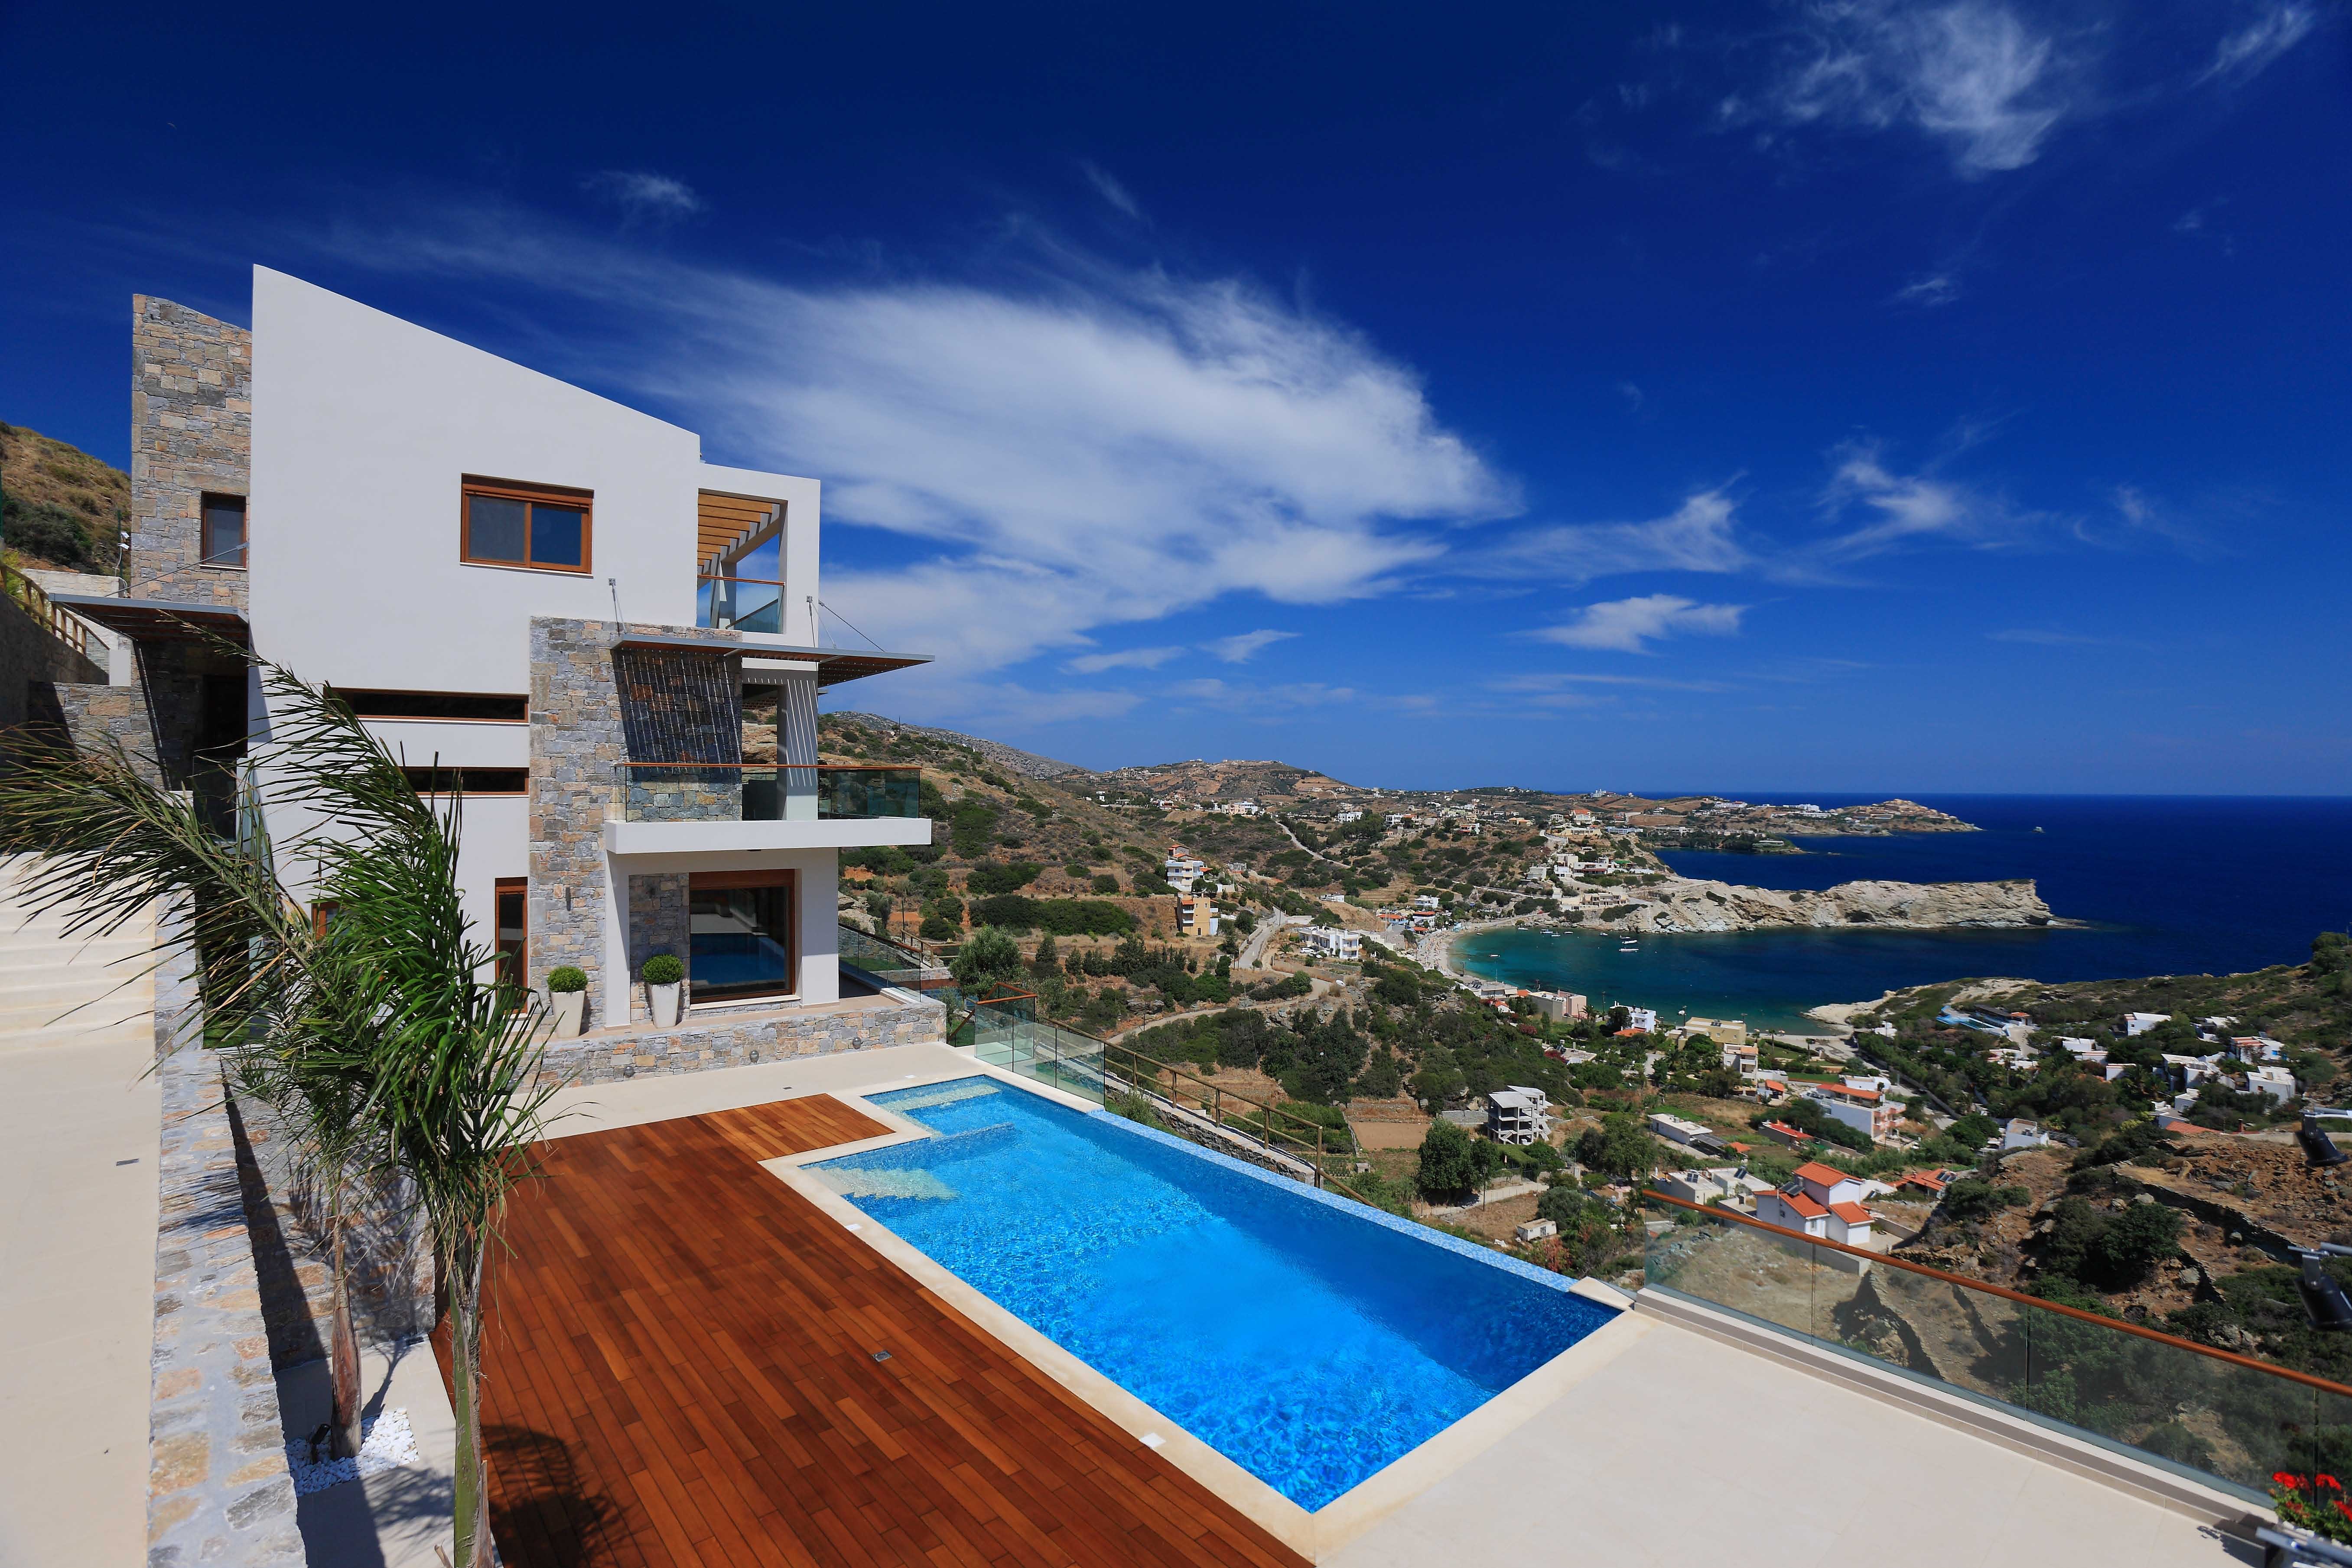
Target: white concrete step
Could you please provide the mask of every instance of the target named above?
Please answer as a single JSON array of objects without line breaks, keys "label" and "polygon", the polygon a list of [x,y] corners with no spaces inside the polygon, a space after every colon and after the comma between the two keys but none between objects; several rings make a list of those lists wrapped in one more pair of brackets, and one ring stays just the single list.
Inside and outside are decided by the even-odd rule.
[{"label": "white concrete step", "polygon": [[14,1005],[0,1005],[0,1034],[52,1027],[82,1028],[144,1019],[152,1012],[152,992],[144,988],[129,988],[122,992]]}]

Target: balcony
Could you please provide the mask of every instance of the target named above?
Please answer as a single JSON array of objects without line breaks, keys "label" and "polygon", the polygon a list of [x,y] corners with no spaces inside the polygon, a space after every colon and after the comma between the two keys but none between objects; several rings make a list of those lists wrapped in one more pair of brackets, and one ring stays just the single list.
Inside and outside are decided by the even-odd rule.
[{"label": "balcony", "polygon": [[919,768],[773,763],[738,763],[631,762],[614,764],[621,786],[618,816],[605,823],[606,847],[615,854],[682,854],[739,849],[838,848],[929,844],[931,824],[921,814]]},{"label": "balcony", "polygon": [[697,626],[773,635],[781,634],[782,584],[778,581],[705,574],[698,577]]}]

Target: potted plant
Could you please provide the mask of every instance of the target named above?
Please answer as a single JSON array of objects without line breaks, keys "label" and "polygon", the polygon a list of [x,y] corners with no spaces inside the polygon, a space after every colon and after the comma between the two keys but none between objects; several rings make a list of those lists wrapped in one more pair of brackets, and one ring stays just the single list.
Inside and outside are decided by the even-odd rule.
[{"label": "potted plant", "polygon": [[560,1037],[577,1037],[584,1032],[587,976],[576,966],[566,965],[555,968],[549,973],[547,984],[551,1005],[556,1018],[556,1034]]},{"label": "potted plant", "polygon": [[2352,1502],[2347,1502],[2345,1489],[2335,1476],[2325,1474],[2304,1476],[2283,1471],[2273,1474],[2272,1496],[2280,1521],[2279,1530],[2263,1529],[2257,1532],[2265,1547],[2287,1548],[2302,1557],[2328,1563],[2352,1563]]},{"label": "potted plant", "polygon": [[675,954],[658,953],[646,961],[642,973],[646,986],[653,1022],[658,1027],[675,1026],[680,1022],[683,1002],[682,994],[685,967]]}]

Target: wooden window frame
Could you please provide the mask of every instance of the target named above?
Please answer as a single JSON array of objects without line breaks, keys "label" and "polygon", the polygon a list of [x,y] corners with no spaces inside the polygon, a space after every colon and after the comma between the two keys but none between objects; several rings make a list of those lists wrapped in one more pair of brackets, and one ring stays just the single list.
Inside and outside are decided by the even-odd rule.
[{"label": "wooden window frame", "polygon": [[799,998],[803,994],[802,913],[799,872],[793,868],[688,872],[688,903],[689,928],[694,894],[699,890],[723,891],[736,889],[782,887],[785,892],[790,941],[791,968],[785,987],[776,991],[717,996],[707,1002],[692,1002],[691,931],[688,938],[688,998],[692,1007],[740,1007]]},{"label": "wooden window frame", "polygon": [[311,921],[314,938],[323,940],[327,933],[329,923],[341,908],[339,900],[319,900],[310,905]]},{"label": "wooden window frame", "polygon": [[529,880],[527,877],[502,877],[494,879],[491,927],[494,948],[502,961],[506,955],[499,916],[500,900],[509,894],[521,895],[523,902],[521,963],[516,966],[522,973],[504,973],[504,979],[519,989],[527,988],[530,984],[528,971],[530,949],[530,925],[528,902]]},{"label": "wooden window frame", "polygon": [[[251,546],[249,497],[229,491],[200,491],[198,510],[199,532],[199,565],[219,570],[247,571]],[[212,546],[211,502],[235,501],[240,517],[244,519],[242,540],[234,561],[217,559]]]},{"label": "wooden window frame", "polygon": [[[519,571],[530,571],[586,576],[593,573],[593,490],[467,475],[461,478],[459,528],[461,563]],[[526,559],[520,562],[474,556],[470,538],[470,499],[478,496],[533,503],[543,502],[567,510],[577,510],[582,515],[581,563],[540,563],[527,559],[531,546],[530,518],[525,518],[523,544]]]}]

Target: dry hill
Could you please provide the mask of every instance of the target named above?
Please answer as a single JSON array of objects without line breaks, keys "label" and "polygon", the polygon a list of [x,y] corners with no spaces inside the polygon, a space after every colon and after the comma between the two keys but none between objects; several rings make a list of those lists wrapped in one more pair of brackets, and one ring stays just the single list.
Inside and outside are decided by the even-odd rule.
[{"label": "dry hill", "polygon": [[117,553],[117,532],[129,517],[130,479],[123,471],[69,445],[23,427],[0,424],[0,492],[5,492],[5,508],[0,510],[0,539],[11,552],[34,563],[88,571],[111,571]]}]

